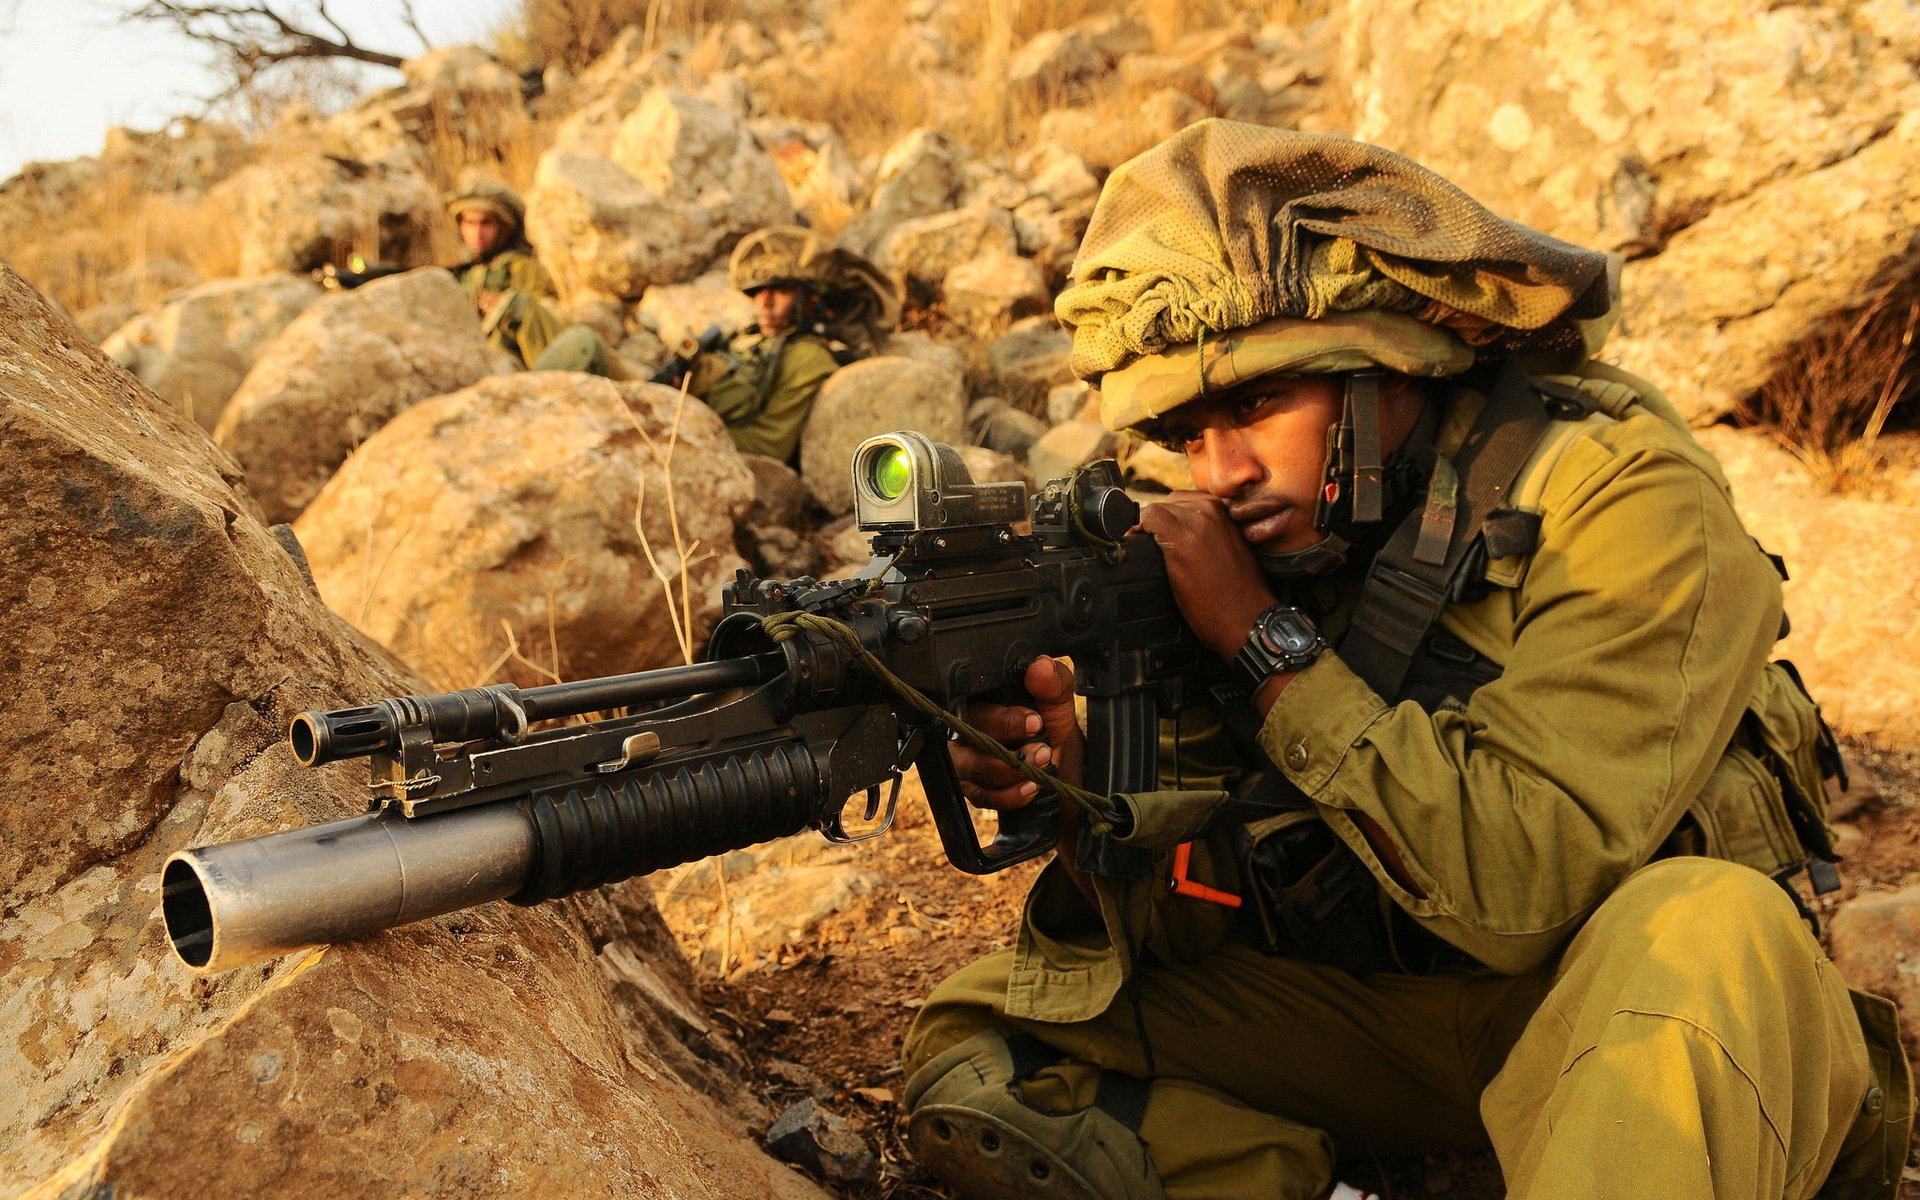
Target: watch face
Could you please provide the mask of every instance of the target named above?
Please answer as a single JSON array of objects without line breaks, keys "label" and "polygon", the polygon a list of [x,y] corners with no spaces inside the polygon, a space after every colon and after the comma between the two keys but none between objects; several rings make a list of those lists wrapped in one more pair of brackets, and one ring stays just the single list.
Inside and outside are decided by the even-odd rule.
[{"label": "watch face", "polygon": [[1316,631],[1296,612],[1282,610],[1271,612],[1259,626],[1262,640],[1276,654],[1291,657],[1304,653],[1312,648],[1318,641]]}]

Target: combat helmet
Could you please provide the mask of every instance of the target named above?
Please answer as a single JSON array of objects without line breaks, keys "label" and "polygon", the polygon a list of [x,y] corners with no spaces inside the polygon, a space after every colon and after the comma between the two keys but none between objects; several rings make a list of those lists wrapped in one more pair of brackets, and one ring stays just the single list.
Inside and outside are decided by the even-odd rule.
[{"label": "combat helmet", "polygon": [[1518,357],[1541,372],[1571,368],[1595,352],[1618,316],[1617,257],[1573,246],[1499,217],[1442,177],[1397,154],[1349,139],[1209,118],[1116,168],[1102,191],[1055,314],[1073,335],[1072,368],[1100,391],[1102,419],[1111,429],[1152,434],[1154,421],[1178,406],[1266,375],[1345,375],[1345,414],[1328,439],[1325,495],[1315,522],[1332,549],[1308,555],[1307,570],[1337,563],[1356,526],[1384,520],[1383,464],[1378,461],[1380,372],[1434,379],[1462,376],[1479,364]]},{"label": "combat helmet", "polygon": [[786,285],[818,291],[824,286],[819,272],[829,247],[812,231],[798,226],[771,226],[750,233],[736,244],[729,261],[729,276],[733,287],[750,295],[767,286]]},{"label": "combat helmet", "polygon": [[517,193],[503,184],[483,176],[468,176],[447,196],[446,207],[449,216],[457,220],[462,212],[475,209],[493,213],[511,226],[517,236],[524,227],[525,203]]},{"label": "combat helmet", "polygon": [[816,232],[799,226],[771,226],[747,235],[736,245],[728,263],[731,286],[750,295],[764,287],[782,284],[797,287],[802,295],[796,325],[844,342],[864,354],[897,323],[901,304],[900,288],[889,276],[857,253],[827,244]]}]

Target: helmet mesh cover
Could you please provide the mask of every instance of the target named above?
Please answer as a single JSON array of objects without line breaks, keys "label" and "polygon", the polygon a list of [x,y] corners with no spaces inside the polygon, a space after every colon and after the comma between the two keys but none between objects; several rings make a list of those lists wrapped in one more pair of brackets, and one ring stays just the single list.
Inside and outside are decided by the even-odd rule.
[{"label": "helmet mesh cover", "polygon": [[1197,123],[1116,169],[1104,187],[1056,313],[1074,333],[1073,370],[1090,380],[1144,356],[1282,316],[1314,320],[1331,313],[1381,309],[1445,328],[1469,345],[1494,355],[1539,351],[1582,359],[1598,348],[1618,311],[1607,255],[1570,245],[1498,216],[1446,179],[1395,153],[1349,139],[1212,119]]}]

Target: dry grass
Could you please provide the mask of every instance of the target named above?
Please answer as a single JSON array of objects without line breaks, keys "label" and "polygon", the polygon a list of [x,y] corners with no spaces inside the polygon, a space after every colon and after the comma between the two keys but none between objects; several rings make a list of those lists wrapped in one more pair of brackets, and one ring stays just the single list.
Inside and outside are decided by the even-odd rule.
[{"label": "dry grass", "polygon": [[0,243],[13,267],[40,290],[75,315],[107,301],[145,308],[184,282],[176,264],[183,264],[202,280],[237,274],[239,249],[232,235],[234,215],[216,201],[197,195],[177,196],[150,192],[135,173],[103,166],[97,182],[63,195],[46,194],[32,176],[21,177],[0,214]]},{"label": "dry grass", "polygon": [[519,13],[499,38],[504,55],[522,67],[559,65],[575,71],[604,54],[625,27],[642,29],[644,46],[650,50],[677,41],[693,41],[712,26],[754,17],[749,5],[736,0],[524,0]]},{"label": "dry grass", "polygon": [[931,122],[933,107],[928,81],[918,73],[900,69],[908,26],[904,5],[895,0],[844,0],[840,16],[826,23],[833,34],[823,51],[797,59],[778,55],[755,73],[755,96],[769,114],[831,125],[856,154],[885,146],[906,131]]},{"label": "dry grass", "polygon": [[1916,336],[1920,334],[1920,286],[1910,283],[1888,287],[1859,312],[1835,318],[1784,357],[1780,367],[1742,417],[1769,427],[1774,436],[1803,462],[1819,486],[1837,492],[1864,490],[1882,465],[1877,443],[1897,409],[1911,414],[1920,390],[1920,354],[1916,354]]}]

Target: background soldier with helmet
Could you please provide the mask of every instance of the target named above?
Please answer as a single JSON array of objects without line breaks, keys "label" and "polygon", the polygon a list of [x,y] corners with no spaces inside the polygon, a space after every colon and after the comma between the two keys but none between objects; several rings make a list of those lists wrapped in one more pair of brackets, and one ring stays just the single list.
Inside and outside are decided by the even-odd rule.
[{"label": "background soldier with helmet", "polygon": [[[1741,529],[1720,470],[1655,386],[1594,359],[1618,315],[1617,262],[1500,219],[1448,182],[1396,154],[1343,139],[1209,119],[1122,166],[1108,179],[1057,312],[1074,335],[1074,370],[1100,389],[1105,422],[1185,451],[1196,488],[1145,510],[1184,616],[1224,673],[1206,703],[1163,730],[1162,791],[1127,798],[1131,827],[1098,839],[1064,826],[1061,855],[1035,882],[1015,945],[957,972],[923,1006],[902,1053],[914,1152],[968,1200],[1024,1196],[1118,1199],[1335,1196],[1337,1153],[1428,1153],[1490,1144],[1515,1198],[1893,1196],[1905,1158],[1913,1097],[1890,1003],[1846,988],[1810,933],[1793,877],[1835,885],[1823,790],[1838,754],[1795,674],[1766,657],[1783,628],[1777,568]],[[1077,784],[1085,751],[1069,665],[1042,657],[1027,674],[1027,704],[974,707],[974,723]],[[998,810],[1026,805],[1036,788],[993,759],[954,749],[971,800]]]},{"label": "background soldier with helmet", "polygon": [[449,199],[447,209],[471,258],[452,269],[479,314],[488,343],[517,357],[528,369],[581,371],[616,378],[628,378],[627,372],[598,333],[581,324],[567,325],[548,307],[556,296],[552,278],[535,256],[524,235],[525,204],[514,191],[490,179],[471,179]]},{"label": "background soldier with helmet", "polygon": [[700,355],[691,365],[689,389],[722,416],[739,450],[789,461],[795,457],[804,425],[821,386],[840,365],[870,353],[897,321],[900,301],[896,284],[853,252],[828,246],[810,229],[780,225],[752,233],[738,243],[728,263],[732,285],[753,299],[757,322],[727,338],[723,347]]}]

